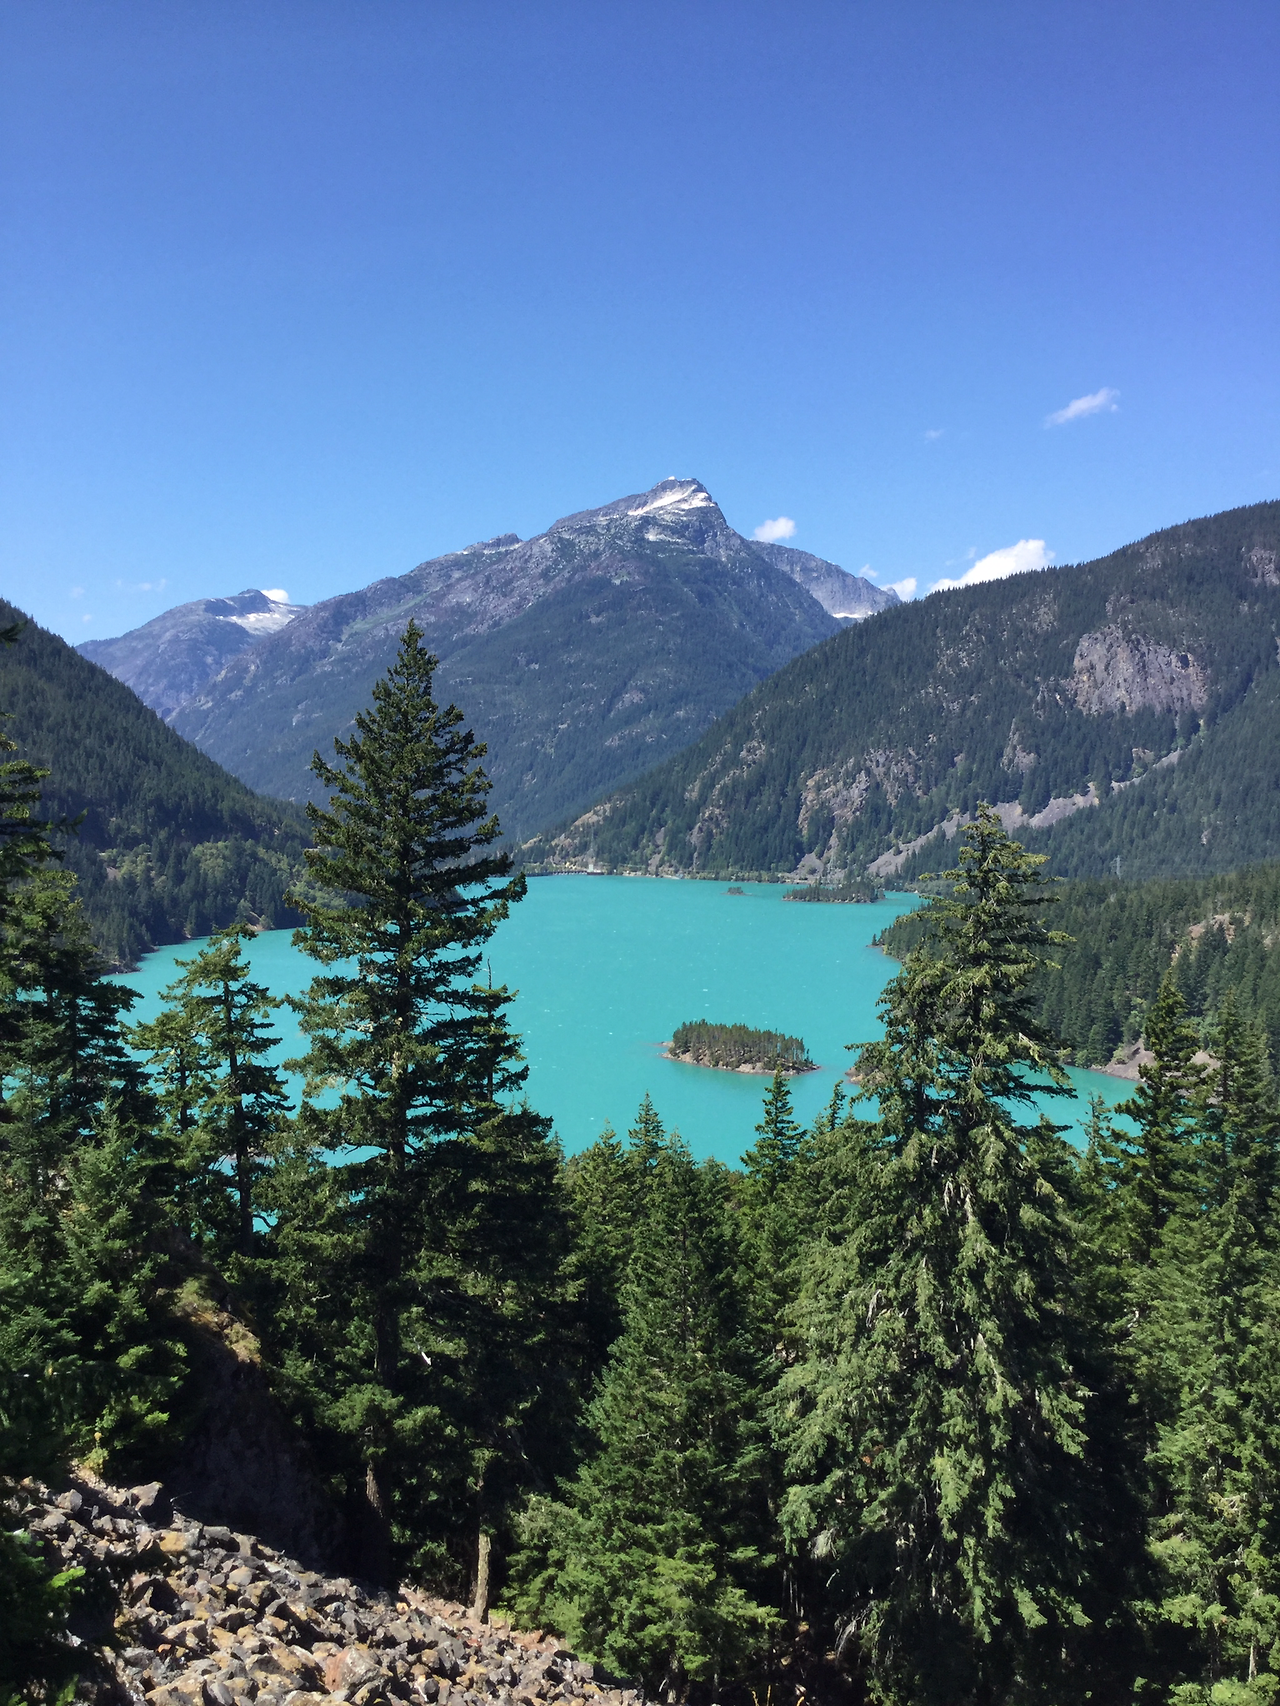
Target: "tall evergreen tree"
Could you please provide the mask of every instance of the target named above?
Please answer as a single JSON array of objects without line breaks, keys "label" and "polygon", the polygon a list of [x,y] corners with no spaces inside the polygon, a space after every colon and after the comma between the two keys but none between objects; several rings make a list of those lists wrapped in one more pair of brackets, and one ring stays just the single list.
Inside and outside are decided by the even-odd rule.
[{"label": "tall evergreen tree", "polygon": [[623,1674],[638,1675],[671,1698],[682,1698],[693,1680],[726,1681],[744,1672],[766,1647],[776,1614],[757,1597],[767,1580],[769,1456],[760,1413],[762,1369],[742,1300],[723,1185],[710,1169],[697,1167],[683,1143],[673,1137],[654,1155],[624,1294],[624,1331],[613,1347],[599,1395],[588,1413],[597,1448],[558,1501],[533,1498],[524,1523],[525,1548],[514,1564],[518,1614],[561,1630],[573,1646]]},{"label": "tall evergreen tree", "polygon": [[178,1162],[193,1200],[195,1230],[211,1236],[216,1254],[224,1262],[252,1255],[261,1173],[277,1141],[289,1104],[281,1074],[263,1058],[280,1040],[270,1029],[269,1017],[282,1003],[251,978],[241,944],[255,934],[249,926],[235,925],[214,933],[208,946],[191,961],[178,961],[183,974],[162,992],[165,1007],[155,1021],[132,1027],[128,1037],[133,1046],[149,1052],[160,1083],[160,1099],[181,1158]]},{"label": "tall evergreen tree", "polygon": [[[64,1418],[56,1413],[50,1376],[56,1364],[74,1365],[73,1342],[36,1286],[50,1277],[44,1265],[53,1244],[43,1205],[31,1189],[32,1142],[10,1100],[29,1022],[26,1006],[31,992],[30,882],[54,855],[46,825],[34,816],[44,772],[14,757],[0,762],[0,1087],[10,1092],[0,1095],[0,1500],[7,1494],[9,1480],[45,1470],[67,1438]],[[68,1640],[66,1626],[77,1577],[52,1571],[14,1535],[0,1531],[0,1705],[55,1697],[79,1672],[82,1658]],[[16,744],[0,729],[0,754],[16,752]],[[0,645],[17,640],[17,628],[0,629]]]},{"label": "tall evergreen tree", "polygon": [[[104,979],[69,876],[59,870],[47,825],[34,816],[42,773],[19,760],[0,763],[0,1500],[10,1479],[54,1471],[71,1451],[100,1468],[134,1468],[133,1451],[168,1423],[167,1406],[181,1381],[181,1350],[167,1333],[154,1229],[161,1212],[145,1167],[112,1168],[125,1146],[147,1147],[148,1097],[119,1036],[118,1020],[133,994]],[[0,1701],[54,1701],[83,1670],[87,1654],[68,1640],[65,1625],[80,1573],[55,1571],[8,1533],[0,1533]],[[14,749],[0,734],[0,752]],[[107,1246],[124,1256],[113,1264]]]},{"label": "tall evergreen tree", "polygon": [[747,1171],[765,1180],[782,1181],[794,1164],[804,1139],[804,1129],[794,1118],[791,1096],[786,1074],[779,1069],[774,1074],[764,1100],[761,1119],[755,1128],[759,1139],[743,1158]]},{"label": "tall evergreen tree", "polygon": [[1175,1201],[1154,1253],[1148,1317],[1139,1325],[1143,1398],[1158,1397],[1152,1467],[1154,1484],[1152,1550],[1162,1578],[1152,1613],[1161,1632],[1181,1631],[1190,1642],[1172,1642],[1178,1668],[1186,1678],[1171,1693],[1180,1703],[1263,1703],[1280,1696],[1280,1348],[1275,1331],[1280,1309],[1280,1223],[1277,1219],[1276,1166],[1280,1119],[1263,1038],[1227,998],[1208,1042],[1213,1063],[1200,1090],[1199,1132],[1195,1155],[1200,1187]]},{"label": "tall evergreen tree", "polygon": [[1134,1121],[1136,1136],[1126,1144],[1118,1175],[1119,1207],[1124,1222],[1125,1254],[1128,1262],[1147,1268],[1168,1220],[1196,1188],[1195,1132],[1197,1111],[1204,1075],[1194,1059],[1200,1047],[1197,1032],[1186,1016],[1184,999],[1172,970],[1164,978],[1144,1025],[1144,1039],[1152,1057],[1139,1067],[1139,1085],[1132,1097],[1119,1105],[1115,1112]]},{"label": "tall evergreen tree", "polygon": [[1078,1232],[1053,1176],[1037,1159],[1038,1133],[1015,1118],[1037,1090],[1062,1088],[1055,1043],[1030,1019],[1028,985],[1056,939],[1042,922],[1041,862],[1008,839],[995,813],[984,806],[964,836],[950,898],[933,903],[929,920],[936,945],[913,953],[882,999],[886,1036],[858,1055],[863,1092],[879,1098],[879,1122],[868,1135],[847,1237],[815,1246],[801,1304],[802,1358],[785,1379],[783,1423],[792,1480],[784,1515],[792,1539],[828,1561],[840,1608],[841,1643],[857,1642],[876,1698],[916,1706],[1042,1697],[1051,1674],[1058,1701],[1085,1689],[1070,1667],[1090,1572],[1100,1555],[1087,1446],[1088,1371],[1100,1355],[1077,1296]]},{"label": "tall evergreen tree", "polygon": [[170,1402],[181,1384],[182,1358],[164,1296],[166,1207],[176,1180],[171,1151],[154,1132],[154,1106],[120,1035],[119,1016],[135,998],[133,992],[104,977],[69,876],[36,861],[26,881],[10,893],[9,981],[0,1003],[7,1038],[0,1123],[0,1371],[38,1383],[50,1438],[100,1467],[136,1467],[137,1453],[168,1426]]},{"label": "tall evergreen tree", "polygon": [[746,1177],[742,1195],[745,1242],[754,1278],[753,1290],[762,1319],[760,1324],[770,1346],[776,1345],[787,1331],[784,1317],[797,1288],[797,1264],[812,1228],[807,1209],[804,1173],[812,1146],[794,1114],[787,1075],[777,1070],[765,1095],[756,1143],[742,1157]]},{"label": "tall evergreen tree", "polygon": [[[531,1288],[545,1272],[537,1252],[558,1249],[560,1205],[546,1123],[508,1105],[526,1075],[504,1017],[509,992],[477,981],[484,944],[524,890],[507,853],[491,851],[501,831],[484,807],[489,784],[479,763],[483,753],[455,707],[439,708],[431,696],[435,661],[412,622],[350,740],[334,742],[340,767],[316,757],[312,768],[331,791],[329,810],[308,807],[316,845],[308,855],[312,885],[290,899],[307,918],[294,940],[326,967],[296,1006],[310,1048],[301,1062],[308,1096],[300,1118],[301,1136],[315,1148],[350,1156],[335,1183],[304,1162],[284,1170],[277,1248],[287,1291],[279,1325],[295,1377],[332,1434],[345,1438],[361,1464],[368,1525],[367,1571],[386,1576],[393,1521],[408,1548],[410,1529],[432,1529],[430,1502],[421,1503],[423,1461],[473,1462],[481,1438],[510,1425],[495,1414],[460,1416],[443,1367],[481,1358],[484,1331],[502,1338],[496,1316],[458,1308],[458,1298],[485,1296],[500,1310],[503,1286],[518,1283],[508,1246],[502,1285],[489,1283],[498,1250],[483,1243],[491,1234],[521,1244]],[[487,1195],[501,1209],[478,1216],[475,1248],[460,1251],[440,1229],[468,1223],[470,1204]],[[487,1533],[493,1513],[473,1508],[473,1535]],[[527,1187],[523,1217],[509,1198]],[[328,1302],[319,1310],[313,1292],[317,1279]],[[336,1380],[318,1371],[327,1362],[340,1372]],[[510,1416],[509,1392],[496,1406]],[[504,1384],[492,1371],[486,1389]]]},{"label": "tall evergreen tree", "polygon": [[576,1296],[582,1333],[585,1383],[588,1392],[603,1368],[609,1348],[622,1330],[622,1287],[632,1250],[642,1191],[634,1159],[608,1124],[596,1142],[569,1158],[565,1167],[565,1183],[573,1226],[573,1249],[567,1274]]},{"label": "tall evergreen tree", "polygon": [[666,1137],[664,1125],[652,1101],[650,1094],[646,1091],[638,1108],[635,1125],[628,1130],[629,1156],[642,1179],[666,1148]]}]

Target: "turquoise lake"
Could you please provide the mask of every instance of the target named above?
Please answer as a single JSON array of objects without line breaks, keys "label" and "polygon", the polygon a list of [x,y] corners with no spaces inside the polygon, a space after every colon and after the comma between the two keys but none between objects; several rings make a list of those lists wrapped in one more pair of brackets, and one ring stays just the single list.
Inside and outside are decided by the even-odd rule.
[{"label": "turquoise lake", "polygon": [[[877,1036],[876,1002],[897,964],[871,945],[872,936],[918,900],[900,893],[873,905],[788,904],[783,885],[744,885],[740,896],[712,882],[619,877],[563,876],[531,879],[526,898],[499,929],[488,948],[494,981],[518,990],[511,1012],[529,1067],[527,1094],[532,1105],[551,1118],[568,1152],[589,1145],[607,1124],[624,1133],[647,1091],[668,1128],[678,1129],[696,1154],[734,1164],[754,1139],[766,1078],[683,1065],[661,1058],[662,1046],[680,1022],[699,1017],[800,1035],[821,1069],[790,1081],[797,1114],[807,1124],[825,1104],[852,1059],[845,1046]],[[256,938],[247,949],[256,978],[278,996],[301,992],[317,968],[280,930]],[[150,1018],[159,1010],[159,990],[175,978],[174,961],[191,957],[201,942],[160,949],[121,981],[140,991],[133,1018]],[[1125,1098],[1131,1086],[1105,1075],[1071,1070],[1080,1100],[1053,1099],[1047,1109],[1059,1122],[1083,1121],[1088,1096],[1099,1093],[1110,1105]],[[278,1061],[301,1052],[300,1037],[288,1008],[277,1012]]]}]

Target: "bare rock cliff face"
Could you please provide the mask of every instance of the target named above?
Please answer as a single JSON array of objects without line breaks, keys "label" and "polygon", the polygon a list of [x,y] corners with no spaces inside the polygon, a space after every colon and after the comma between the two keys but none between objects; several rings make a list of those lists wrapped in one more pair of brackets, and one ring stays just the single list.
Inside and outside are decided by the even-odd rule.
[{"label": "bare rock cliff face", "polygon": [[234,1316],[203,1298],[184,1307],[194,1414],[178,1452],[165,1469],[169,1494],[191,1519],[251,1532],[314,1568],[331,1567],[349,1558],[360,1540],[348,1528],[325,1490],[300,1437],[273,1395],[253,1337]]},{"label": "bare rock cliff face", "polygon": [[1177,713],[1204,708],[1210,687],[1207,673],[1190,652],[1178,652],[1114,625],[1083,635],[1076,647],[1068,690],[1080,710],[1090,714],[1133,713],[1142,710]]}]

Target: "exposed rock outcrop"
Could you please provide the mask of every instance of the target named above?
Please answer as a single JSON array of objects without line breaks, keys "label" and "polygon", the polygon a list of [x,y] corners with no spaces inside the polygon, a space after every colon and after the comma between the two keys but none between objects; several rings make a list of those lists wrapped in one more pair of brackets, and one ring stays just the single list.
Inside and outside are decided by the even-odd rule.
[{"label": "exposed rock outcrop", "polygon": [[1208,698],[1209,682],[1207,673],[1191,652],[1179,652],[1149,640],[1117,623],[1083,636],[1076,647],[1068,689],[1080,710],[1090,714],[1134,713],[1140,710],[1175,713],[1202,709]]}]

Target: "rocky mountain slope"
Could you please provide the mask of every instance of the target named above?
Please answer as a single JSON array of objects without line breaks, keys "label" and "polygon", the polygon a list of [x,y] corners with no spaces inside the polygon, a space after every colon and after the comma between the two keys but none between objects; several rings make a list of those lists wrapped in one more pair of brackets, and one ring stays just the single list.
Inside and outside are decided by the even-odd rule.
[{"label": "rocky mountain slope", "polygon": [[1162,531],[1094,562],[936,594],[841,632],[755,689],[690,748],[585,813],[559,834],[531,840],[524,851],[532,863],[679,872],[866,871],[881,879],[937,866],[940,835],[953,834],[981,798],[1000,803],[1007,826],[1051,854],[1056,870],[1097,876],[1118,857],[1127,876],[1220,871],[1280,853],[1280,502],[1243,508]]},{"label": "rocky mountain slope", "polygon": [[99,1612],[76,1630],[96,1698],[168,1706],[288,1706],[478,1706],[493,1699],[528,1702],[597,1701],[602,1706],[639,1706],[640,1692],[595,1681],[593,1668],[539,1633],[518,1634],[501,1622],[477,1623],[459,1606],[432,1600],[407,1587],[392,1596],[310,1570],[252,1537],[189,1520],[172,1508],[158,1484],[126,1490],[78,1477],[57,1495],[33,1482],[23,1482],[9,1512],[64,1566],[86,1568]]},{"label": "rocky mountain slope", "polygon": [[166,720],[210,677],[222,669],[233,657],[285,627],[306,608],[251,588],[233,597],[197,600],[172,609],[120,637],[82,643],[75,649],[133,689],[142,701]]},{"label": "rocky mountain slope", "polygon": [[509,835],[530,835],[690,743],[721,713],[780,666],[837,630],[851,615],[896,603],[894,595],[805,553],[747,540],[732,529],[703,485],[670,478],[650,491],[564,518],[533,540],[504,535],[420,565],[408,574],[320,603],[233,659],[172,717],[174,727],[259,791],[299,800],[315,796],[308,760],[346,730],[390,661],[407,620],[415,618],[440,660],[439,697],[456,701],[488,749],[494,804]]}]

